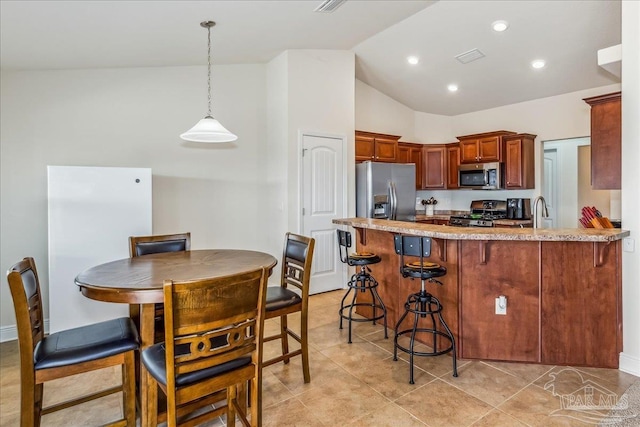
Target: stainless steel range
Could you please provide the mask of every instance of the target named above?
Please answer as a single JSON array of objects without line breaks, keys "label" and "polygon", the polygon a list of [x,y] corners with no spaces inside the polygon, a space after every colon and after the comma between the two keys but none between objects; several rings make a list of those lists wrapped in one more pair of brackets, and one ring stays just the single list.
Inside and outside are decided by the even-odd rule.
[{"label": "stainless steel range", "polygon": [[471,202],[470,210],[470,214],[450,217],[448,225],[452,226],[469,227],[493,227],[494,225],[493,221],[499,219],[504,219],[507,215],[507,205],[506,201],[500,200],[476,200]]}]

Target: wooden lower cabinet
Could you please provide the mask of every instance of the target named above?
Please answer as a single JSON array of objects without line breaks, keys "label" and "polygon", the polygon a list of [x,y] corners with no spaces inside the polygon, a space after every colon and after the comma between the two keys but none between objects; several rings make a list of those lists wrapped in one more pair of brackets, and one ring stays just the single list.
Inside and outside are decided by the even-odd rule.
[{"label": "wooden lower cabinet", "polygon": [[[529,242],[507,241],[460,241],[460,259],[464,261],[460,264],[461,314],[461,353],[463,358],[516,361],[525,362],[540,362],[539,317],[539,284],[538,279],[539,259],[537,244]],[[499,315],[495,313],[495,299],[505,295],[507,302],[507,315]]]},{"label": "wooden lower cabinet", "polygon": [[[455,336],[458,356],[469,359],[508,361],[562,365],[617,368],[619,354],[622,350],[621,277],[621,241],[606,243],[499,240],[491,241],[434,239],[429,260],[447,267],[447,275],[441,278],[443,286],[427,283],[427,290],[441,301],[445,320]],[[393,341],[393,329],[404,311],[404,304],[409,294],[420,290],[420,281],[400,277],[400,258],[394,251],[392,232],[357,228],[354,237],[357,252],[366,251],[378,254],[382,261],[369,267],[379,284],[378,291],[388,310],[389,339]],[[507,315],[495,315],[495,299],[502,295],[507,298]],[[370,300],[366,293],[358,293],[358,302]],[[358,314],[370,316],[366,308],[358,307]],[[411,327],[407,318],[400,329]],[[421,325],[428,319],[420,319]]]},{"label": "wooden lower cabinet", "polygon": [[542,362],[548,364],[567,364],[577,366],[591,366],[617,368],[619,355],[622,350],[621,251],[621,240],[609,243],[542,242],[542,288],[541,292]]}]

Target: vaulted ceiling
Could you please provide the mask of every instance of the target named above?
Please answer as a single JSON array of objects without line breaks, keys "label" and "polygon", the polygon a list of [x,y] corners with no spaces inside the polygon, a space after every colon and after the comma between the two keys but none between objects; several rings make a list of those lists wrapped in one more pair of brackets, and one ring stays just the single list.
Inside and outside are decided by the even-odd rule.
[{"label": "vaulted ceiling", "polygon": [[[200,21],[213,20],[218,23],[212,30],[213,64],[265,63],[287,49],[325,49],[352,50],[356,55],[356,78],[416,111],[446,115],[456,115],[620,82],[619,78],[597,66],[597,51],[621,43],[621,1],[564,1],[527,1],[523,0],[475,1],[452,0],[430,1],[380,1],[348,0],[331,13],[313,12],[321,0],[273,1],[0,1],[0,61],[3,70],[100,68],[206,65],[206,31],[199,26]],[[485,56],[463,65],[455,56],[478,49]],[[490,24],[498,20],[508,21],[509,29],[500,33],[493,31]],[[546,67],[533,70],[530,62],[535,59],[545,59]],[[407,64],[407,56],[415,56],[420,61],[415,65]],[[459,86],[457,93],[446,90],[451,83]]]}]

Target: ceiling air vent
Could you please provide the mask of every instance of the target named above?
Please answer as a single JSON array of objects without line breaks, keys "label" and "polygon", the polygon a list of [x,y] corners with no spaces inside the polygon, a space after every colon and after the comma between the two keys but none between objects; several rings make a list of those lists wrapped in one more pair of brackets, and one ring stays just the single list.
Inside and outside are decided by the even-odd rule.
[{"label": "ceiling air vent", "polygon": [[346,1],[347,0],[324,0],[319,6],[314,9],[314,12],[330,13],[334,11]]},{"label": "ceiling air vent", "polygon": [[476,48],[458,55],[454,57],[458,60],[458,61],[464,64],[466,64],[479,59],[485,57],[485,56],[481,51]]}]

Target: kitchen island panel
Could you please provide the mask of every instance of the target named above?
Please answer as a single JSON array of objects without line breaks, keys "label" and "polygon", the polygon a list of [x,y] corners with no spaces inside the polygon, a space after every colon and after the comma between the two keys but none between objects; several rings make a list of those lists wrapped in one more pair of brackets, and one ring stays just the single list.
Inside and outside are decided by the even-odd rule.
[{"label": "kitchen island panel", "polygon": [[[464,358],[529,362],[540,362],[539,297],[539,243],[519,241],[460,241],[460,283],[461,293],[460,304],[462,315],[461,331],[462,353]],[[506,315],[496,314],[495,300],[500,296],[505,296],[507,305]]]},{"label": "kitchen island panel", "polygon": [[572,242],[543,242],[541,271],[542,283],[541,302],[542,348],[542,362],[546,364],[568,364],[576,366],[592,366],[612,368],[618,368],[618,355],[622,350],[621,281],[621,241],[616,241],[609,244],[583,244]]}]

